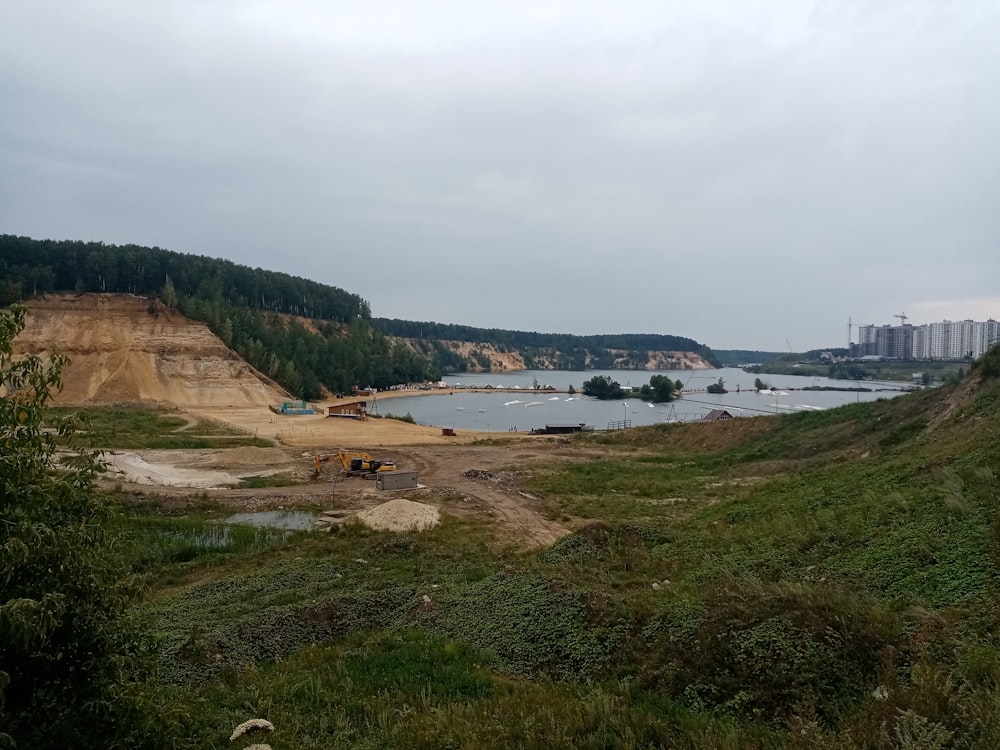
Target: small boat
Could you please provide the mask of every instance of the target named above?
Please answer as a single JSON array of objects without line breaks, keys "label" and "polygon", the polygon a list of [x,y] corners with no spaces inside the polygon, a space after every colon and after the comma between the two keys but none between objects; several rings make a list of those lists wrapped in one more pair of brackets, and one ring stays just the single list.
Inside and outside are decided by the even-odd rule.
[{"label": "small boat", "polygon": [[524,403],[520,400],[510,400],[512,401],[505,402],[502,406],[507,406],[519,404]]},{"label": "small boat", "polygon": [[486,413],[487,411],[487,409],[483,408],[482,409],[478,409],[478,413]]},{"label": "small boat", "polygon": [[538,401],[535,401],[525,404],[526,407],[530,407],[542,405],[544,404],[544,402]]}]

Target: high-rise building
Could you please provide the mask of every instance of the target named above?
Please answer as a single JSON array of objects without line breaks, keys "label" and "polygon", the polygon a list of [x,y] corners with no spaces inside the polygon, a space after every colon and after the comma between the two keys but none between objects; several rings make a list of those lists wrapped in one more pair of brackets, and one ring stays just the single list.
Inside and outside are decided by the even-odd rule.
[{"label": "high-rise building", "polygon": [[913,331],[912,358],[918,360],[923,360],[930,359],[930,347],[929,326],[923,325],[921,326],[915,326]]},{"label": "high-rise building", "polygon": [[945,321],[917,326],[907,324],[896,326],[858,325],[858,342],[850,344],[852,357],[875,356],[900,359],[954,359],[977,358],[993,346],[1000,343],[1000,322],[991,319],[983,322],[969,320],[959,321]]}]

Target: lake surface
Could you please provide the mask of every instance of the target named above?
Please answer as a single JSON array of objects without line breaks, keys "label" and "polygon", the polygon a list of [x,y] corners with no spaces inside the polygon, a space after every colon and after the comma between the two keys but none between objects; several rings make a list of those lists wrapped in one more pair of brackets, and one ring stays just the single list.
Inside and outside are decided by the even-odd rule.
[{"label": "lake surface", "polygon": [[[529,431],[550,424],[585,424],[599,430],[608,428],[609,423],[629,420],[632,426],[699,419],[712,409],[724,409],[738,417],[827,409],[845,404],[898,396],[905,384],[864,381],[860,383],[819,377],[764,375],[747,373],[737,367],[715,370],[649,371],[616,370],[560,371],[547,370],[455,375],[444,379],[450,387],[440,395],[377,399],[369,410],[374,413],[412,416],[416,422],[425,425],[494,432]],[[658,374],[685,383],[685,395],[671,403],[651,405],[638,399],[600,401],[586,396],[533,389],[535,383],[564,391],[571,385],[579,392],[584,381],[605,374],[625,387],[647,385],[651,376]],[[853,387],[859,386],[874,389],[870,392],[802,391],[806,386]],[[708,385],[717,382],[721,376],[729,393],[715,395],[704,392]],[[497,388],[519,388],[521,392],[469,392],[462,388],[484,388],[487,384]],[[754,392],[754,382],[757,377],[778,390],[774,392]]]}]

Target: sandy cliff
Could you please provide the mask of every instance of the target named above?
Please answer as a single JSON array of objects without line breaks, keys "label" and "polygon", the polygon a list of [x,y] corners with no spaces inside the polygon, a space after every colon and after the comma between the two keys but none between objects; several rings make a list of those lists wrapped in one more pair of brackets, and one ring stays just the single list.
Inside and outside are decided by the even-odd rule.
[{"label": "sandy cliff", "polygon": [[135,402],[168,403],[180,406],[247,406],[273,404],[285,398],[278,388],[231,351],[206,327],[158,304],[154,309],[145,297],[88,294],[80,296],[51,296],[29,300],[26,326],[15,342],[15,353],[47,354],[57,350],[71,359],[63,374],[63,387],[54,402],[61,404]]},{"label": "sandy cliff", "polygon": [[[469,342],[439,339],[439,343],[467,360],[467,371],[475,373],[484,371],[499,372],[528,369],[524,355],[516,350],[501,351],[493,345],[483,342]],[[625,369],[668,370],[708,369],[713,366],[697,353],[682,351],[645,351],[647,359],[643,362],[624,361],[630,354],[626,351],[612,350],[618,367]],[[558,353],[554,350],[533,351],[533,367],[539,369],[558,369]],[[428,349],[419,341],[403,338],[394,338],[414,351],[427,355]],[[475,355],[476,351],[490,361],[490,367],[486,369]],[[591,356],[587,366],[597,367]]]},{"label": "sandy cliff", "polygon": [[[54,402],[58,404],[114,403],[131,402],[166,403],[180,407],[223,407],[266,406],[288,398],[277,385],[260,374],[227,347],[204,324],[191,321],[176,311],[138,296],[89,294],[80,296],[55,295],[29,300],[26,327],[15,342],[15,354],[46,354],[57,351],[71,358],[63,374],[63,387]],[[468,360],[470,373],[484,370],[479,360],[488,357],[493,373],[522,369],[527,365],[522,354],[483,343],[444,341],[444,345]],[[646,369],[697,369],[711,366],[698,355],[690,352],[653,352],[647,353]],[[534,367],[555,368],[556,352],[550,354],[535,353]],[[420,352],[417,342],[403,340],[406,344]],[[629,352],[613,352],[622,361]]]}]

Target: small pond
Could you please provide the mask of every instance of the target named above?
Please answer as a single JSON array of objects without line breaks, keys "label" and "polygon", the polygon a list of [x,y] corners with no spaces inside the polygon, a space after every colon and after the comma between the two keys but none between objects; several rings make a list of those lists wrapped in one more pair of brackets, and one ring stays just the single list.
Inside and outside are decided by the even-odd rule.
[{"label": "small pond", "polygon": [[237,525],[248,525],[258,527],[292,530],[309,530],[313,527],[314,515],[302,511],[282,510],[272,510],[255,512],[238,513],[221,520],[222,524]]}]

